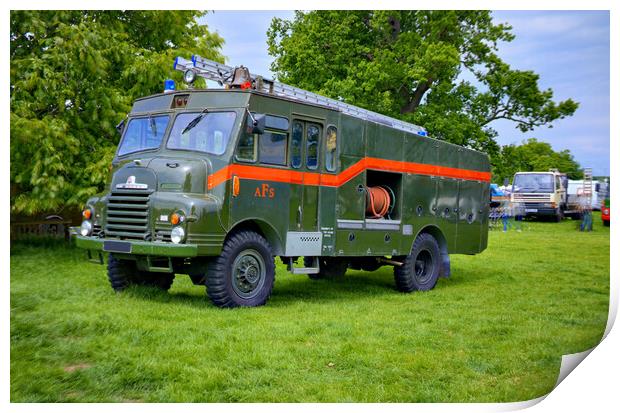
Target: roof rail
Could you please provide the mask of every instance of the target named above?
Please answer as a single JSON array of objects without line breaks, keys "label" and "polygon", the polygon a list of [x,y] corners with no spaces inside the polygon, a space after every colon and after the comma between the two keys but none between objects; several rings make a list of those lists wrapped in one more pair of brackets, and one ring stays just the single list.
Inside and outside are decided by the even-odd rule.
[{"label": "roof rail", "polygon": [[[428,136],[427,131],[422,127],[352,105],[292,86],[259,76],[250,74],[252,88],[259,91],[296,100],[302,102],[323,105],[354,117],[389,126],[407,132],[423,136]],[[190,61],[179,56],[175,60],[173,68],[185,72],[189,70],[202,78],[217,82],[221,85],[228,87],[240,84],[235,79],[239,72],[238,69],[245,67],[235,68],[194,55]]]}]

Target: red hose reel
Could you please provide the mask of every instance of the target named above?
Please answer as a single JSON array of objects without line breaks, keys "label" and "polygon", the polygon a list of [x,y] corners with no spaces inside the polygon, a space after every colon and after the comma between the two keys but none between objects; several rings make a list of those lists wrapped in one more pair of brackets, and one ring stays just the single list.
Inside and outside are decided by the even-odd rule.
[{"label": "red hose reel", "polygon": [[366,211],[367,217],[378,219],[378,218],[382,218],[393,209],[394,195],[391,189],[385,186],[377,186],[373,187],[365,187],[366,197]]}]

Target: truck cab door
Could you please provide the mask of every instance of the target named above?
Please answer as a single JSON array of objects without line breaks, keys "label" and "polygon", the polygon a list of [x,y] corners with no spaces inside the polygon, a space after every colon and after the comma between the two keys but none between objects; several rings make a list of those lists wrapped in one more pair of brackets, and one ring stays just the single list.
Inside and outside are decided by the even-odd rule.
[{"label": "truck cab door", "polygon": [[319,158],[320,139],[322,132],[322,124],[295,119],[292,124],[291,143],[291,159],[290,163],[293,170],[297,169],[299,172],[296,176],[302,177],[299,181],[291,186],[291,191],[289,211],[289,231],[298,231],[313,232],[318,231],[318,205],[320,176],[319,167]]}]

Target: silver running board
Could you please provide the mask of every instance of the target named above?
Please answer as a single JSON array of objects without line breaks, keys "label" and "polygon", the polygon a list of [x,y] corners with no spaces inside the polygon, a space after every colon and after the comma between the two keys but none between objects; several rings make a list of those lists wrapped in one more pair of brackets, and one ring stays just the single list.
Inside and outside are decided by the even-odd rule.
[{"label": "silver running board", "polygon": [[295,267],[294,265],[293,258],[289,258],[288,269],[292,274],[299,274],[303,275],[312,274],[318,274],[320,271],[319,261],[317,257],[313,257],[312,267]]}]

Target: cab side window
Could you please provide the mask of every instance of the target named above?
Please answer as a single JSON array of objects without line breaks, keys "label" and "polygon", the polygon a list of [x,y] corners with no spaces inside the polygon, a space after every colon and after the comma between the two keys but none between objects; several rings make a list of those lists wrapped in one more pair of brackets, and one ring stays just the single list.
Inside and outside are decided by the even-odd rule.
[{"label": "cab side window", "polygon": [[307,168],[313,170],[318,168],[319,159],[318,156],[319,152],[318,148],[319,144],[320,128],[317,124],[307,124],[306,141],[306,164]]},{"label": "cab side window", "polygon": [[287,162],[287,155],[288,137],[289,119],[284,117],[271,115],[265,115],[265,123],[266,131],[261,135],[255,135],[258,142],[259,162],[265,164],[286,166]]},{"label": "cab side window", "polygon": [[248,162],[255,162],[257,159],[256,135],[248,133],[244,133],[240,139],[238,143],[236,154],[235,156],[237,160]]},{"label": "cab side window", "polygon": [[276,165],[286,165],[287,153],[287,135],[286,133],[271,131],[264,131],[266,132],[258,137],[259,143],[259,159],[261,163]]},{"label": "cab side window", "polygon": [[332,172],[337,169],[337,130],[335,126],[329,126],[326,131],[325,146],[326,146],[325,157],[325,167],[327,171]]},{"label": "cab side window", "polygon": [[298,121],[294,121],[292,127],[291,150],[291,167],[296,168],[300,168],[302,164],[302,153],[303,131],[303,124]]}]

